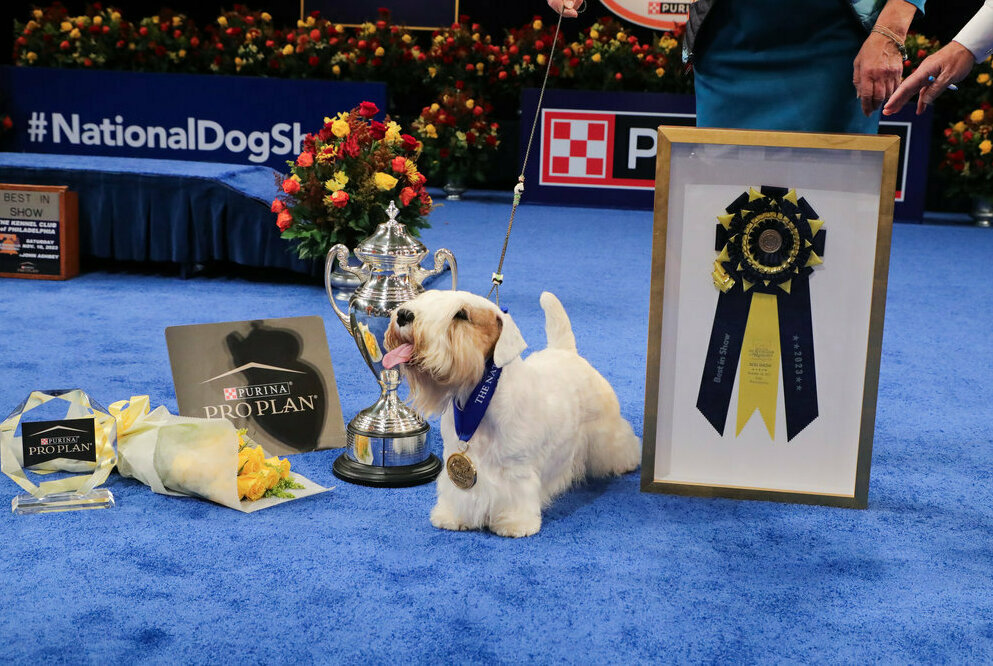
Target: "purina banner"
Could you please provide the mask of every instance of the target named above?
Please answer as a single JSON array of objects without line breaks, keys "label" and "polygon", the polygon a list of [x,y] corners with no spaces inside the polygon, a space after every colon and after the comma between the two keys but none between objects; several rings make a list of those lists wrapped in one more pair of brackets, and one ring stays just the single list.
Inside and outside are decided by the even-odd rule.
[{"label": "purina banner", "polygon": [[250,77],[94,71],[24,67],[3,67],[0,71],[0,89],[14,123],[9,151],[187,160],[270,166],[285,173],[287,161],[301,152],[303,136],[322,127],[323,118],[351,108],[366,100],[385,110],[385,84],[311,81]]},{"label": "purina banner", "polygon": [[673,30],[685,24],[687,20],[690,7],[696,0],[679,0],[668,2],[653,0],[601,0],[602,4],[609,10],[623,19],[639,25],[658,30]]},{"label": "purina banner", "polygon": [[[526,174],[525,202],[652,209],[654,199],[657,129],[659,125],[695,126],[695,102],[693,96],[656,93],[630,93],[554,90],[546,90]],[[904,110],[880,123],[880,133],[897,135],[901,137],[894,218],[899,220],[920,222],[923,216],[930,138],[931,111],[917,117],[909,104]],[[522,95],[522,119],[534,118],[538,94],[537,89],[526,89]],[[529,121],[521,123],[522,158],[531,127]]]}]

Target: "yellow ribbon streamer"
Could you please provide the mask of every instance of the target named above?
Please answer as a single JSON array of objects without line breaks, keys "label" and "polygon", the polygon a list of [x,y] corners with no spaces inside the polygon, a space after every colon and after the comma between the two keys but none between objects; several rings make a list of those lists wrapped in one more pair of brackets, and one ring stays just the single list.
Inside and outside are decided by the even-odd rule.
[{"label": "yellow ribbon streamer", "polygon": [[768,430],[771,439],[775,439],[775,425],[781,351],[780,346],[777,298],[773,294],[753,293],[743,338],[740,368],[736,436],[740,434],[754,412],[758,410]]}]

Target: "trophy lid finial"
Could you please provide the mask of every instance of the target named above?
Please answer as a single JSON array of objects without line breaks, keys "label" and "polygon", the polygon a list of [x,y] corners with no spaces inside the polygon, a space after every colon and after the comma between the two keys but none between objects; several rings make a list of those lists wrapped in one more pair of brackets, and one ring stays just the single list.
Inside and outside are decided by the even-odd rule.
[{"label": "trophy lid finial", "polygon": [[389,218],[389,222],[396,222],[396,216],[400,213],[399,209],[395,205],[395,201],[391,200],[386,210],[387,214]]}]

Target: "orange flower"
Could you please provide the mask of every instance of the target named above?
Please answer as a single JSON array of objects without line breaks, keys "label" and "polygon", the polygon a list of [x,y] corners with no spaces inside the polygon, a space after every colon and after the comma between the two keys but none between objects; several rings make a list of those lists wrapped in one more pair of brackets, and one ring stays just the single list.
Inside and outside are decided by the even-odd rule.
[{"label": "orange flower", "polygon": [[282,182],[282,189],[288,194],[296,194],[300,189],[300,185],[299,181],[292,178],[288,178]]},{"label": "orange flower", "polygon": [[403,206],[408,206],[410,203],[417,195],[412,187],[406,187],[401,190],[400,195],[400,199]]},{"label": "orange flower", "polygon": [[305,167],[309,167],[313,165],[314,161],[314,157],[312,153],[306,151],[301,153],[298,157],[296,162],[298,166]]},{"label": "orange flower", "polygon": [[282,231],[286,231],[290,227],[292,223],[292,216],[289,211],[284,210],[279,213],[277,220],[277,224],[278,228]]},{"label": "orange flower", "polygon": [[330,195],[331,200],[334,206],[341,208],[345,207],[349,201],[349,197],[348,193],[343,190],[340,190],[335,192]]},{"label": "orange flower", "polygon": [[271,206],[271,212],[275,213],[279,213],[285,210],[285,205],[282,200],[278,199],[274,199]]}]

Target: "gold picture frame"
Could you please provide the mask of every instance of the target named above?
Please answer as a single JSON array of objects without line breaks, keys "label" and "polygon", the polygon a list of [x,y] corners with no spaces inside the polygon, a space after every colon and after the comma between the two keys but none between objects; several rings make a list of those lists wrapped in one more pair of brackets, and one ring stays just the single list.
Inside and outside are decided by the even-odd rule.
[{"label": "gold picture frame", "polygon": [[[859,508],[867,506],[899,146],[899,137],[734,130],[661,126],[659,130],[653,238],[641,490],[645,492],[789,502]],[[719,303],[718,266],[714,234],[734,191],[760,198],[760,185],[780,193],[787,187],[792,201],[802,193],[819,212],[815,236],[823,223],[829,235],[827,257],[809,273],[810,371],[820,339],[824,359],[817,358],[813,419],[789,440],[756,410],[735,428],[720,430],[700,407],[707,380],[702,361],[710,355],[717,326],[714,303]],[[775,413],[784,414],[786,380],[780,390],[779,340],[776,336]],[[732,387],[727,389],[742,398],[737,356],[733,356]],[[739,294],[753,285],[745,280]]]}]

